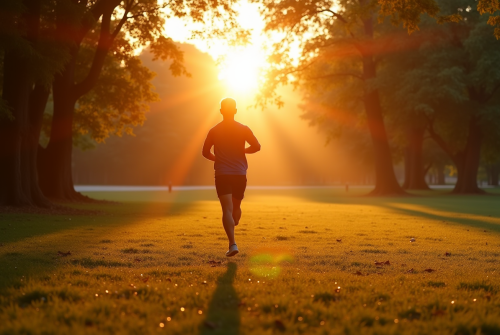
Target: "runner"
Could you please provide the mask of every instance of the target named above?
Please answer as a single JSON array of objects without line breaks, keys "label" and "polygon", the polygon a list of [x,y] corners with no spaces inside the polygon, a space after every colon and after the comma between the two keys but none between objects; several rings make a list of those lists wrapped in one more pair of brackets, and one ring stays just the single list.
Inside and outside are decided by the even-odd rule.
[{"label": "runner", "polygon": [[[235,121],[234,117],[237,112],[236,101],[231,98],[226,98],[221,101],[221,107],[220,111],[224,120],[210,130],[205,141],[202,152],[204,157],[214,162],[215,178],[215,185],[222,209],[222,222],[229,241],[229,249],[225,255],[229,257],[236,255],[239,251],[235,241],[234,230],[239,223],[242,214],[240,206],[243,199],[247,181],[246,174],[248,167],[246,158],[246,154],[251,154],[260,151],[261,146],[249,127],[241,124]],[[210,151],[214,145],[214,154]],[[247,142],[251,145],[245,148]]]}]

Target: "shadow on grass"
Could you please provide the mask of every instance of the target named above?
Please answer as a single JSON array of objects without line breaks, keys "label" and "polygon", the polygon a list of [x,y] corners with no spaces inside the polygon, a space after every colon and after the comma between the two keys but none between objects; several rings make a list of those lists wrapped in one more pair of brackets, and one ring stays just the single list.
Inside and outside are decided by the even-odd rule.
[{"label": "shadow on grass", "polygon": [[[134,203],[75,205],[70,207],[86,210],[98,210],[103,214],[95,215],[58,214],[0,213],[0,244],[13,243],[27,238],[41,236],[71,229],[87,229],[92,230],[93,227],[108,227],[113,228],[133,223],[136,220],[142,220],[144,216],[151,217],[165,217],[182,214],[187,211],[192,207],[193,203],[185,202],[180,203]],[[128,218],[125,222],[121,219],[116,218],[119,216]]]},{"label": "shadow on grass", "polygon": [[486,229],[500,234],[500,223],[486,222],[487,218],[482,219],[480,218],[475,219],[473,218],[468,218],[454,217],[447,215],[445,211],[443,214],[437,213],[432,213],[432,208],[428,211],[425,209],[419,209],[403,208],[395,206],[386,205],[384,207],[406,215],[419,216],[425,218],[439,221],[456,223],[464,225],[475,228]]},{"label": "shadow on grass", "polygon": [[233,286],[234,279],[236,275],[237,266],[236,263],[230,262],[226,272],[218,278],[217,287],[213,295],[209,305],[205,320],[199,327],[199,334],[203,335],[214,334],[220,334],[235,335],[239,334],[240,320],[238,305],[238,300],[236,292]]},{"label": "shadow on grass", "polygon": [[[193,203],[184,202],[182,203],[160,203],[98,204],[71,206],[79,208],[104,211],[102,215],[56,215],[46,214],[0,213],[0,294],[16,283],[23,277],[42,277],[60,264],[58,252],[62,250],[56,246],[58,240],[67,239],[66,233],[74,236],[75,248],[82,242],[81,234],[88,238],[89,234],[94,234],[95,239],[89,243],[97,245],[103,241],[102,237],[112,236],[116,229],[134,225],[149,217],[166,217],[183,213],[190,210]],[[91,260],[84,258],[75,263],[83,266],[128,267],[128,263],[101,261],[94,264]],[[39,250],[36,244],[46,240],[46,236],[60,233],[61,236],[53,239],[54,246],[42,245]],[[30,246],[31,251],[20,251],[24,245]],[[72,254],[78,254],[78,250],[71,249]],[[64,248],[63,252],[69,251]]]},{"label": "shadow on grass", "polygon": [[294,193],[290,192],[290,195],[294,195],[308,201],[336,205],[361,205],[378,207],[387,209],[395,212],[401,214],[420,217],[433,220],[459,224],[473,228],[478,228],[500,233],[500,202],[498,189],[487,189],[489,194],[498,196],[456,195],[452,195],[449,191],[437,190],[417,192],[413,192],[417,197],[367,197],[356,195],[341,195],[339,190],[321,189],[323,190],[305,190],[301,192]]}]

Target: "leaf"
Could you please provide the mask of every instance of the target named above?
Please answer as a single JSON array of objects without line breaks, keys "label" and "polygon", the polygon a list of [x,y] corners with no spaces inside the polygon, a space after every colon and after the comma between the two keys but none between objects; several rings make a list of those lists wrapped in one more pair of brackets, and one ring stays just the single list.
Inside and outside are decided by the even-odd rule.
[{"label": "leaf", "polygon": [[445,256],[451,256],[451,253],[447,252],[446,251]]},{"label": "leaf", "polygon": [[407,271],[405,272],[408,273],[414,273],[414,269],[412,268]]},{"label": "leaf", "polygon": [[147,277],[142,279],[142,280],[145,284],[149,279],[149,276]]},{"label": "leaf", "polygon": [[141,262],[142,260],[138,258],[135,258],[134,261],[137,262]]},{"label": "leaf", "polygon": [[342,239],[338,239],[335,241],[339,242],[342,242]]},{"label": "leaf", "polygon": [[388,260],[384,262],[381,262],[375,261],[375,265],[378,266],[391,265],[389,260]]},{"label": "leaf", "polygon": [[360,271],[358,271],[352,274],[355,274],[353,275],[364,276]]},{"label": "leaf", "polygon": [[429,268],[427,269],[424,270],[424,271],[429,273],[433,272],[437,271],[436,270]]},{"label": "leaf", "polygon": [[286,328],[283,322],[282,321],[277,319],[276,321],[275,319],[275,326],[278,330],[283,331],[287,330],[286,329]]},{"label": "leaf", "polygon": [[71,252],[69,251],[65,253],[65,252],[58,251],[58,255],[62,257],[67,257],[65,256],[71,255]]},{"label": "leaf", "polygon": [[171,282],[173,281],[169,278],[167,278],[166,281]]}]

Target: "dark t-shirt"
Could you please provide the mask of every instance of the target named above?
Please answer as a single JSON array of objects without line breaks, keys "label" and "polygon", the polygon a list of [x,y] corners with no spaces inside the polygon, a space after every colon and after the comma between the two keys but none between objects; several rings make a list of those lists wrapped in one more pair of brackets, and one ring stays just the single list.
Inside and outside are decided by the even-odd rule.
[{"label": "dark t-shirt", "polygon": [[250,128],[235,121],[230,121],[222,121],[210,130],[205,141],[204,148],[210,150],[213,145],[214,147],[215,162],[214,164],[215,176],[224,175],[246,175],[248,166],[245,154],[245,146],[247,141],[251,145],[259,144],[257,140]]}]

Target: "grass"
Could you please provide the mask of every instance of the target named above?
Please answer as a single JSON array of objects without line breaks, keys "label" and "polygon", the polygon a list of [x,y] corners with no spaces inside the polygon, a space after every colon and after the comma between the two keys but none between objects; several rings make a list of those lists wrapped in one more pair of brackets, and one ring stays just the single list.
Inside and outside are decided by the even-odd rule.
[{"label": "grass", "polygon": [[94,193],[90,196],[121,201],[121,204],[81,205],[76,207],[101,211],[105,214],[88,216],[8,214],[0,214],[0,334],[144,334],[155,333],[178,334],[359,334],[500,334],[500,198],[495,196],[449,196],[437,191],[421,196],[401,198],[370,198],[356,196],[364,190],[354,190],[347,196],[339,190],[308,189],[302,190],[249,190],[243,205],[243,219],[237,230],[237,240],[241,253],[228,261],[224,256],[227,244],[220,222],[221,213],[214,191]]}]

